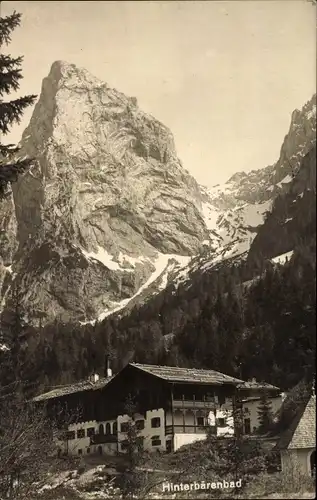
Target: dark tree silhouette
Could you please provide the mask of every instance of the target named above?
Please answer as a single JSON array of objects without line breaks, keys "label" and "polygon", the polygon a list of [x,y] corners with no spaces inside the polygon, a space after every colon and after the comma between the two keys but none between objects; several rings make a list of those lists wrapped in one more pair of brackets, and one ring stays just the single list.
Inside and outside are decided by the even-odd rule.
[{"label": "dark tree silhouette", "polygon": [[[3,95],[8,95],[18,90],[20,86],[19,82],[23,78],[21,66],[24,58],[21,56],[13,58],[11,55],[6,55],[2,53],[3,46],[9,44],[11,40],[11,34],[14,29],[20,25],[21,19],[21,14],[14,12],[13,14],[5,17],[0,17],[0,122],[0,141],[2,135],[7,135],[13,125],[19,123],[23,114],[24,110],[35,102],[37,96],[33,95],[29,95],[8,101],[3,100]],[[24,158],[19,157],[19,146],[12,144],[8,144],[4,145],[0,143],[0,199],[3,198],[10,192],[9,187],[11,183],[16,181],[19,175],[27,170],[32,164],[32,159]]]}]

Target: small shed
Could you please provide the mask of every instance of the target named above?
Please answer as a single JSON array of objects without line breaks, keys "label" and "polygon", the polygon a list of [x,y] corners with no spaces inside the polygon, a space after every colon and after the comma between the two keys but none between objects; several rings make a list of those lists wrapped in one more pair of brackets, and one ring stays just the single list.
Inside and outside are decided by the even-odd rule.
[{"label": "small shed", "polygon": [[311,475],[315,474],[316,462],[316,396],[315,394],[311,396],[306,404],[300,407],[298,412],[290,426],[281,436],[276,448],[280,451],[281,457],[282,472],[289,472],[296,471],[305,475]]}]

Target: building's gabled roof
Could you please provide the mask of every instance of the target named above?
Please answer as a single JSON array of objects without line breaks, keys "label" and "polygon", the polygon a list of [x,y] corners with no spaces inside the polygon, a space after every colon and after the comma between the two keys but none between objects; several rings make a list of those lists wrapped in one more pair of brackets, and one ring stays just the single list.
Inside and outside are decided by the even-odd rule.
[{"label": "building's gabled roof", "polygon": [[[248,397],[243,397],[241,400],[242,403],[246,403],[250,402],[261,401],[261,396],[252,396]],[[279,394],[277,395],[270,395],[268,396],[269,400],[271,400],[277,398],[281,398],[281,395]]]},{"label": "building's gabled roof", "polygon": [[32,399],[35,402],[39,402],[44,401],[55,398],[58,398],[79,392],[93,390],[97,390],[102,388],[106,386],[113,377],[108,377],[106,378],[101,378],[95,382],[87,380],[72,384],[67,386],[57,387],[53,389],[48,392],[39,395]]},{"label": "building's gabled roof", "polygon": [[[137,369],[171,383],[181,383],[213,385],[231,385],[241,389],[261,389],[266,388],[278,390],[278,388],[265,383],[247,382],[213,370],[198,369],[156,365],[133,363],[129,363],[130,366]],[[121,372],[116,375],[106,378],[101,378],[95,382],[87,380],[61,387],[56,387],[48,392],[35,397],[33,401],[37,402],[44,401],[69,395],[75,393],[97,390],[104,388],[110,381],[115,379]]]},{"label": "building's gabled roof", "polygon": [[252,380],[253,381],[249,381],[243,382],[236,387],[241,390],[247,389],[245,390],[251,389],[253,390],[258,389],[264,391],[264,390],[269,391],[280,391],[280,388],[265,382],[259,382]]},{"label": "building's gabled roof", "polygon": [[300,405],[297,413],[290,426],[281,436],[277,445],[278,449],[292,449],[315,448],[316,444],[316,396],[312,394],[306,405]]},{"label": "building's gabled roof", "polygon": [[203,384],[220,385],[227,384],[236,386],[244,382],[241,380],[224,374],[213,370],[197,369],[155,365],[134,363],[130,363],[130,365],[154,376],[169,382],[182,383],[190,383]]}]

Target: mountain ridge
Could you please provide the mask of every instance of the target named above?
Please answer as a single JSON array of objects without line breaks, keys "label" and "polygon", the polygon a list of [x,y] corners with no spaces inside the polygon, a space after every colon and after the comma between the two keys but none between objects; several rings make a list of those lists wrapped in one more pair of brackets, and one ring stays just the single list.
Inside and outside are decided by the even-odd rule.
[{"label": "mountain ridge", "polygon": [[41,94],[21,141],[21,154],[37,158],[34,168],[13,186],[13,195],[1,206],[0,273],[2,308],[9,307],[13,289],[18,289],[22,307],[33,320],[50,321],[58,316],[64,321],[90,322],[101,319],[162,289],[189,269],[201,267],[205,269],[226,258],[242,256],[247,253],[276,196],[287,188],[303,157],[315,141],[316,95],[299,110],[293,112],[289,131],[284,140],[278,161],[273,165],[250,173],[237,172],[223,185],[208,189],[202,186],[184,169],[178,157],[171,131],[155,118],[139,109],[136,98],[128,97],[92,76],[88,71],[62,61],[56,61],[43,81]]}]

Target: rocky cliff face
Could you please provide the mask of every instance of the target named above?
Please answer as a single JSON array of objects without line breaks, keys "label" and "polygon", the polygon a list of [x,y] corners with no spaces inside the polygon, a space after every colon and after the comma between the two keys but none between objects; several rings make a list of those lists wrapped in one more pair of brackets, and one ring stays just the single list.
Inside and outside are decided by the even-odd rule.
[{"label": "rocky cliff face", "polygon": [[290,127],[276,164],[257,171],[235,174],[226,184],[209,189],[200,186],[183,168],[177,156],[172,134],[165,126],[139,109],[136,99],[128,97],[95,78],[85,70],[59,60],[53,64],[48,77],[44,79],[40,97],[21,142],[22,154],[36,158],[35,167],[13,186],[13,196],[0,205],[0,279],[2,308],[10,308],[12,290],[31,319],[91,321],[128,306],[165,287],[171,278],[179,279],[180,273],[186,276],[190,268],[207,267],[223,259],[247,252],[277,194],[286,189],[299,167],[300,161],[316,141],[316,96],[300,110],[293,113]]},{"label": "rocky cliff face", "polygon": [[275,198],[271,212],[268,216],[258,232],[254,240],[248,253],[248,262],[251,264],[264,258],[269,259],[276,256],[292,252],[296,246],[311,246],[312,242],[316,239],[316,143],[312,148],[302,159],[300,168],[296,173],[290,184],[289,190],[285,193]]},{"label": "rocky cliff face", "polygon": [[[256,238],[259,232],[268,236],[267,228],[261,229],[266,218],[271,212],[273,203],[279,195],[288,193],[299,182],[308,160],[303,161],[304,157],[311,158],[316,145],[316,94],[299,110],[292,112],[289,130],[284,139],[277,162],[273,165],[247,173],[243,172],[238,172],[222,185],[217,185],[210,189],[202,187],[203,204],[202,208],[206,223],[209,229],[209,240],[206,240],[203,251],[184,268],[176,273],[174,278],[176,283],[180,281],[188,280],[191,273],[200,270],[204,271],[218,264],[222,259],[235,258],[246,258],[255,238],[257,243],[252,247],[252,254],[257,253],[263,242],[263,237]],[[288,248],[295,239],[288,238],[278,246],[275,242],[265,254],[270,255],[275,250]],[[298,208],[304,204],[297,199]],[[288,228],[291,229],[293,223],[288,222]],[[278,234],[272,235],[273,239],[279,238]],[[299,213],[305,213],[299,208]]]},{"label": "rocky cliff face", "polygon": [[156,269],[155,263],[161,255],[191,256],[199,250],[202,241],[208,237],[208,232],[200,210],[202,202],[199,185],[182,167],[176,153],[172,134],[165,126],[139,109],[135,98],[129,98],[73,65],[60,61],[54,63],[48,76],[43,82],[41,94],[28,127],[21,138],[22,154],[38,159],[35,167],[13,187],[17,229],[18,250],[14,262],[13,284],[21,290],[26,309],[32,308],[31,315],[41,317],[86,320],[97,316],[103,310],[112,308],[117,302],[132,297]]},{"label": "rocky cliff face", "polygon": [[205,219],[210,231],[211,244],[209,255],[218,259],[240,254],[248,250],[259,228],[263,223],[265,215],[271,210],[273,200],[281,193],[289,189],[292,179],[296,176],[301,164],[303,157],[309,153],[316,143],[316,94],[303,107],[301,111],[295,110],[292,114],[289,130],[284,139],[278,160],[275,164],[259,170],[255,170],[248,173],[240,172],[231,177],[224,185],[218,185],[211,189],[202,188],[202,192],[204,196],[203,209]]},{"label": "rocky cliff face", "polygon": [[258,203],[262,203],[270,199],[280,192],[290,181],[296,174],[298,170],[303,157],[311,150],[316,141],[316,93],[303,107],[302,109],[293,111],[288,132],[285,137],[281,148],[279,157],[275,164],[256,170],[247,173],[243,172],[239,172],[233,175],[225,184],[213,186],[214,188],[207,190],[210,198],[215,207],[225,210],[230,208],[234,208],[239,202],[253,204]]}]

